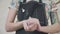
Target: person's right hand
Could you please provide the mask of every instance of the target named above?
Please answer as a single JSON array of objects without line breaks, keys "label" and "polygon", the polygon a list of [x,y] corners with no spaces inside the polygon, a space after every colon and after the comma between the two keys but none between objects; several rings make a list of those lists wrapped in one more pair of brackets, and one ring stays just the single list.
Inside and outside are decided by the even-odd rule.
[{"label": "person's right hand", "polygon": [[28,20],[24,20],[23,23],[23,27],[26,32],[28,26],[27,25]]},{"label": "person's right hand", "polygon": [[25,31],[33,31],[37,30],[37,27],[39,26],[37,26],[39,22],[39,20],[35,18],[31,18],[31,16],[29,19],[24,22],[26,23],[23,23],[23,28],[24,26]]}]

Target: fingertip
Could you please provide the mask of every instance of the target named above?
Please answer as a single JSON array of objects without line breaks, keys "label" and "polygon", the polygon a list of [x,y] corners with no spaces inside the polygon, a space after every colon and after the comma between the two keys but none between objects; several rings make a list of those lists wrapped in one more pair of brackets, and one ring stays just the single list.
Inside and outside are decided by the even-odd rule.
[{"label": "fingertip", "polygon": [[30,20],[32,17],[29,17]]}]

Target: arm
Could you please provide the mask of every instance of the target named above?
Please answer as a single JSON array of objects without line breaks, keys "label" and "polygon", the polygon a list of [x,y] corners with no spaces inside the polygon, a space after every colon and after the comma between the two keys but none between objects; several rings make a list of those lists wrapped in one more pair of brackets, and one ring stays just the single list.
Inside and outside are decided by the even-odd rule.
[{"label": "arm", "polygon": [[5,28],[7,32],[10,32],[15,31],[19,29],[23,28],[23,24],[21,24],[25,21],[15,22],[14,21],[16,16],[18,5],[17,6],[18,2],[17,0],[17,2],[13,1],[15,2],[12,1],[9,7],[9,10],[6,22]]},{"label": "arm", "polygon": [[56,24],[49,26],[44,26],[40,27],[40,29],[39,30],[43,32],[50,33],[59,32],[60,30],[60,26],[57,22]]},{"label": "arm", "polygon": [[[52,33],[59,32],[60,30],[60,25],[57,13],[55,13],[56,17],[55,15],[56,19],[55,24],[54,24],[50,26],[39,26],[39,31],[45,32],[48,33]],[[59,23],[56,23],[57,22]]]},{"label": "arm", "polygon": [[59,32],[60,30],[60,26],[57,22],[56,24],[49,26],[43,26],[39,28],[39,31],[46,32],[46,33],[50,33]]},{"label": "arm", "polygon": [[[55,13],[56,17],[55,15],[56,19],[55,23],[56,21],[56,23],[50,26],[39,26],[39,31],[46,32],[46,33],[50,33],[59,32],[60,30],[60,26],[57,13]],[[56,11],[56,9],[52,10],[55,11]],[[54,9],[56,6],[54,7],[53,5]],[[57,22],[58,22],[58,23],[57,24]]]},{"label": "arm", "polygon": [[6,22],[6,28],[5,26],[6,30],[6,31],[10,32],[11,31],[15,31],[22,28],[23,27],[23,23],[22,25],[23,21],[18,22],[14,23],[14,21],[17,11],[17,9],[11,9],[10,7],[8,15]]}]

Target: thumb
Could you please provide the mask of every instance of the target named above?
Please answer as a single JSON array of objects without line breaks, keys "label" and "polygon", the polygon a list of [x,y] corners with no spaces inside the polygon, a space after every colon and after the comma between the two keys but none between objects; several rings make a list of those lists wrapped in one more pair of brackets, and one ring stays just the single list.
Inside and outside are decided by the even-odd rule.
[{"label": "thumb", "polygon": [[32,18],[33,17],[29,17],[28,21],[30,21]]},{"label": "thumb", "polygon": [[29,17],[30,20],[32,17]]}]

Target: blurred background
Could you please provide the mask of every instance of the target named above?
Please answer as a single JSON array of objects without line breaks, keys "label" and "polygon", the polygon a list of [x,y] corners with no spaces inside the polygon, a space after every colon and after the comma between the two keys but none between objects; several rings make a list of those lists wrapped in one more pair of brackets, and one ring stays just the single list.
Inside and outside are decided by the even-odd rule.
[{"label": "blurred background", "polygon": [[[5,29],[5,22],[7,17],[8,11],[8,7],[11,1],[12,0],[0,0],[0,34],[15,34],[15,32],[6,32]],[[60,7],[59,3],[58,6],[57,4],[59,11],[58,9],[58,14],[60,17],[60,11],[59,13],[60,9],[59,7]],[[56,33],[56,34],[60,34],[60,33]]]}]

